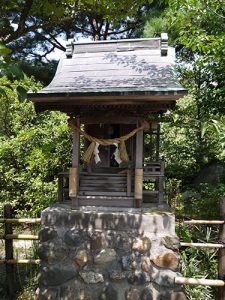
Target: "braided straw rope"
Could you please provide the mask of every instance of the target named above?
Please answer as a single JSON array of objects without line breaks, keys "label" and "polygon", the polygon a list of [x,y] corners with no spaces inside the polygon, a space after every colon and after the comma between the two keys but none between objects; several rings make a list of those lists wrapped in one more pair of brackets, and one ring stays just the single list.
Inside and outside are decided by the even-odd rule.
[{"label": "braided straw rope", "polygon": [[100,139],[92,136],[88,134],[84,131],[79,128],[75,125],[74,119],[70,118],[68,122],[69,126],[73,131],[77,131],[87,139],[91,143],[88,148],[84,154],[83,158],[84,162],[88,163],[88,165],[91,161],[92,156],[95,148],[96,143],[103,146],[109,146],[115,144],[115,143],[119,145],[120,156],[121,160],[126,162],[130,160],[129,159],[126,148],[125,141],[132,137],[138,132],[145,129],[149,129],[149,123],[145,120],[142,125],[139,127],[133,130],[129,133],[120,137],[112,139]]}]

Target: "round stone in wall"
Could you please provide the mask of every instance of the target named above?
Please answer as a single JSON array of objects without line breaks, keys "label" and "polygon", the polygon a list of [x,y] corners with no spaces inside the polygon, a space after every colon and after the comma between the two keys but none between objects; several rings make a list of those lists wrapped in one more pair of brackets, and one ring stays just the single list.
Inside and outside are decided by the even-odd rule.
[{"label": "round stone in wall", "polygon": [[47,227],[43,228],[40,230],[38,235],[40,240],[42,243],[53,239],[57,237],[58,237],[57,231],[54,229],[50,227],[45,226]]},{"label": "round stone in wall", "polygon": [[138,300],[142,299],[140,297],[140,293],[138,289],[131,289],[127,291],[126,291],[125,295],[125,299],[128,300]]},{"label": "round stone in wall", "polygon": [[180,245],[180,243],[178,237],[174,236],[166,236],[161,238],[161,244],[168,248],[169,249],[173,250],[175,251],[179,249]]},{"label": "round stone in wall", "polygon": [[82,230],[71,229],[71,230],[66,231],[65,235],[64,236],[64,240],[65,242],[68,246],[77,247],[83,244],[85,240],[84,234]]},{"label": "round stone in wall", "polygon": [[104,287],[99,297],[99,300],[117,300],[118,298],[118,293],[116,289],[114,288],[113,287],[111,284],[107,284],[106,287]]},{"label": "round stone in wall", "polygon": [[135,272],[130,272],[128,275],[128,282],[131,284],[136,285],[140,285],[145,284],[145,283],[150,281],[150,279],[149,275],[145,272],[137,271],[133,271]]},{"label": "round stone in wall", "polygon": [[114,271],[110,272],[109,276],[111,280],[118,281],[122,280],[126,278],[126,273],[122,271],[118,270],[112,270]]},{"label": "round stone in wall", "polygon": [[151,244],[150,240],[148,239],[150,238],[144,237],[139,237],[141,238],[136,238],[133,240],[132,249],[133,250],[134,250],[138,251],[142,253],[150,250]]},{"label": "round stone in wall", "polygon": [[116,256],[116,253],[114,249],[102,249],[94,258],[94,263],[97,264],[104,264],[109,263],[115,260]]},{"label": "round stone in wall", "polygon": [[101,232],[95,232],[90,236],[91,242],[91,250],[96,251],[100,250],[106,246],[106,242],[105,235]]},{"label": "round stone in wall", "polygon": [[141,296],[141,300],[153,300],[152,292],[150,288],[146,287],[143,291]]},{"label": "round stone in wall", "polygon": [[141,264],[142,270],[146,272],[150,272],[151,268],[151,264],[150,259],[148,256],[142,256],[141,259]]},{"label": "round stone in wall", "polygon": [[81,268],[87,264],[88,260],[88,255],[86,250],[79,250],[76,255],[75,257],[75,261],[80,268],[81,266]]},{"label": "round stone in wall", "polygon": [[104,279],[102,274],[101,273],[97,273],[92,271],[88,272],[79,272],[80,277],[82,278],[85,283],[89,284],[93,284],[97,283],[104,282]]},{"label": "round stone in wall", "polygon": [[178,269],[179,265],[179,256],[176,254],[172,252],[167,252],[158,256],[154,259],[153,260],[154,264],[161,268],[170,269],[176,271]]}]

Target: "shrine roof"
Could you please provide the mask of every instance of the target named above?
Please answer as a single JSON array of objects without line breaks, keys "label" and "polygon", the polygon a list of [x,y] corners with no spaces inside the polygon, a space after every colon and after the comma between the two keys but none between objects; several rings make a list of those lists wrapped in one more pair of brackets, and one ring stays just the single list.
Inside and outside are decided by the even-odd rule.
[{"label": "shrine roof", "polygon": [[[181,97],[186,94],[186,90],[179,84],[174,71],[175,53],[174,48],[167,46],[167,34],[162,34],[161,38],[120,40],[113,40],[90,42],[78,42],[70,41],[67,46],[66,51],[60,59],[56,73],[52,81],[48,86],[36,93],[30,93],[29,97],[35,104],[36,110],[54,109],[54,102],[63,105],[63,101],[72,101],[75,103],[76,98],[89,100],[103,97],[105,101],[109,101],[105,97],[109,96],[120,99],[125,98],[129,99],[137,97],[137,99],[161,100],[166,99],[173,101]],[[45,106],[47,102],[52,102],[52,108],[50,104]]]}]

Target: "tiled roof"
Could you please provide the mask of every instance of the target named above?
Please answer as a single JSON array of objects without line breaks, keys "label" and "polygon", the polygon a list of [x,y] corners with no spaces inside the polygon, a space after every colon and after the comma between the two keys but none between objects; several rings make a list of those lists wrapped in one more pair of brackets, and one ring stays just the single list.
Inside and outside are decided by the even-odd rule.
[{"label": "tiled roof", "polygon": [[40,98],[48,98],[54,96],[66,95],[67,97],[72,96],[82,96],[121,95],[155,95],[159,94],[182,95],[187,91],[179,84],[174,74],[173,66],[175,58],[175,53],[174,48],[168,47],[165,33],[161,38],[122,40],[116,40],[79,43],[72,41],[68,44],[66,52],[60,60],[55,76],[50,84],[36,94],[31,94],[31,99]]}]

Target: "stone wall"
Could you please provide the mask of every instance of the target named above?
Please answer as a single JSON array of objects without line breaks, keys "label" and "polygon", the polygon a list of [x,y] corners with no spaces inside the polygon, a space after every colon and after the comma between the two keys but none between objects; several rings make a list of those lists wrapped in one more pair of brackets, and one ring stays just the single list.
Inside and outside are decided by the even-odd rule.
[{"label": "stone wall", "polygon": [[37,298],[41,300],[136,300],[179,300],[186,299],[180,286],[174,286],[174,277],[180,276],[179,242],[175,233],[175,226],[174,215],[167,213],[160,213],[146,212],[135,209],[119,211],[98,210],[88,209],[73,210],[63,207],[45,209],[42,214],[42,227],[40,231],[40,240],[39,255],[42,262],[39,281],[39,288],[37,292]]}]

